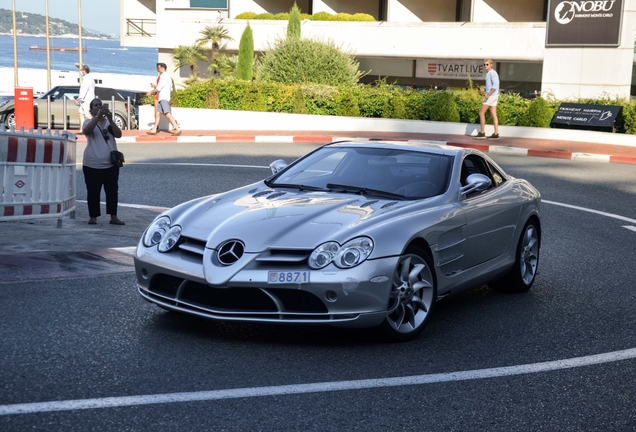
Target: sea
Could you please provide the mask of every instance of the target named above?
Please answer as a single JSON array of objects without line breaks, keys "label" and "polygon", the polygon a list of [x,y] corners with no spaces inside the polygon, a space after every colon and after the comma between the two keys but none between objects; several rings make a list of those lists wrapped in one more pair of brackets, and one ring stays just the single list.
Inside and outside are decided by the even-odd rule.
[{"label": "sea", "polygon": [[[82,62],[90,67],[92,72],[132,75],[143,75],[156,76],[157,49],[152,48],[122,47],[119,40],[109,40],[83,39],[82,44],[88,50],[82,54]],[[18,36],[17,40],[18,62],[18,70],[22,68],[39,69],[47,69],[46,51],[32,51],[28,48],[33,45],[46,46],[46,38],[42,37]],[[77,71],[79,63],[79,52],[56,52],[50,51],[51,70]],[[0,67],[14,68],[13,36],[0,36]],[[50,38],[50,47],[54,48],[71,47],[75,48],[79,46],[77,38]]]}]

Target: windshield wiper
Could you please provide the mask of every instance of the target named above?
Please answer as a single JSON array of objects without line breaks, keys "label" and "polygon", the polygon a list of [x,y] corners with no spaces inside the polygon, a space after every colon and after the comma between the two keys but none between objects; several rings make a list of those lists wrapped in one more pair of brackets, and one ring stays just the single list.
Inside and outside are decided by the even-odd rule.
[{"label": "windshield wiper", "polygon": [[394,193],[375,189],[346,185],[329,183],[325,186],[331,190],[333,190],[346,193],[349,192],[362,195],[373,195],[391,199],[405,199],[404,195]]},{"label": "windshield wiper", "polygon": [[273,188],[279,187],[284,188],[294,188],[300,191],[320,191],[327,192],[330,190],[325,188],[307,185],[297,184],[286,184],[280,183],[266,182],[266,185]]}]

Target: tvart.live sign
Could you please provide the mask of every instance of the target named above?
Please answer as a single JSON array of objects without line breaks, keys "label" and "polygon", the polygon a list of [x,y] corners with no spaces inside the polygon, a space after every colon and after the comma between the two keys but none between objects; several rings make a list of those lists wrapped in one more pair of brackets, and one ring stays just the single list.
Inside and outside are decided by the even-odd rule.
[{"label": "tvart.live sign", "polygon": [[623,10],[623,0],[574,0],[570,1],[558,0],[550,0],[548,10],[547,25],[546,46],[618,46],[620,42],[620,34]]},{"label": "tvart.live sign", "polygon": [[419,78],[434,78],[466,80],[469,76],[473,79],[483,79],[485,72],[483,61],[440,60],[434,59],[419,59],[416,63],[416,68],[415,75]]}]

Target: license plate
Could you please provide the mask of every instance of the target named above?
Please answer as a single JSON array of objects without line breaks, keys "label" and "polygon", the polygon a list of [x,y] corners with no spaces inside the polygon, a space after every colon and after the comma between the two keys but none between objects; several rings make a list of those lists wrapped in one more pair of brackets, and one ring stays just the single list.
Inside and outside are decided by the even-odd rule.
[{"label": "license plate", "polygon": [[309,279],[310,271],[268,271],[268,284],[302,284],[309,283]]}]

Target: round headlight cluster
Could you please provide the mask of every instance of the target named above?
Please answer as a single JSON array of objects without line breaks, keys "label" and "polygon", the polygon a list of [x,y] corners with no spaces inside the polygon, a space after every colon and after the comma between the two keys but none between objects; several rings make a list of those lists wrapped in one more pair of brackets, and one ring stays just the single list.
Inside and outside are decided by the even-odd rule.
[{"label": "round headlight cluster", "polygon": [[333,241],[322,244],[313,251],[309,258],[309,266],[314,269],[320,269],[325,267],[332,262],[339,268],[351,268],[361,263],[368,258],[373,249],[373,241],[367,237],[359,237],[351,240],[342,246]]},{"label": "round headlight cluster", "polygon": [[171,222],[169,216],[162,216],[157,219],[149,226],[144,235],[143,240],[143,244],[147,247],[158,245],[158,251],[162,252],[166,252],[172,249],[176,244],[177,246],[182,230],[180,225],[170,226]]}]

